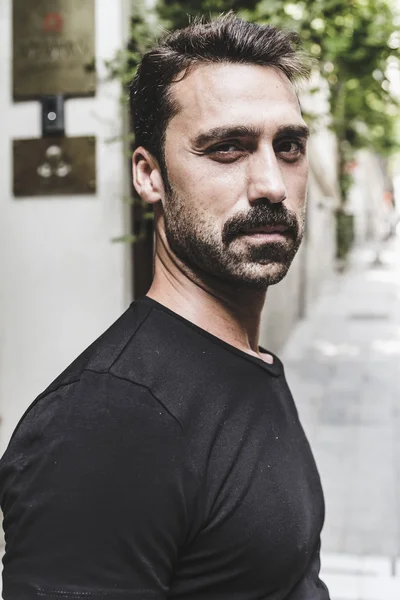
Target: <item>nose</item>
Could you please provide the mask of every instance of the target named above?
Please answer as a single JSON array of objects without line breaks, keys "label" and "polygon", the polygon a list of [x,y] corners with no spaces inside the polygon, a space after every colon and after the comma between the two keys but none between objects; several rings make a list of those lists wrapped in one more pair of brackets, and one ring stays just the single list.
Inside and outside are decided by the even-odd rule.
[{"label": "nose", "polygon": [[248,199],[250,203],[256,204],[267,200],[272,203],[280,203],[284,201],[286,197],[286,188],[281,169],[273,148],[268,148],[253,154],[252,158],[249,162],[248,183]]}]

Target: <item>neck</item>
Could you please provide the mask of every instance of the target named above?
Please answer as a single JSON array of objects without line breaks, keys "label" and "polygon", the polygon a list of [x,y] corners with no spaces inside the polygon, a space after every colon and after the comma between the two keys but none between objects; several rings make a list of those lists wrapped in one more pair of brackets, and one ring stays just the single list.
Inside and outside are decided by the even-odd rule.
[{"label": "neck", "polygon": [[259,356],[258,345],[260,328],[261,312],[265,301],[266,291],[237,289],[217,279],[203,273],[200,276],[182,264],[161,244],[157,242],[154,279],[147,296],[159,302],[171,310],[224,341],[237,348],[250,354]]}]

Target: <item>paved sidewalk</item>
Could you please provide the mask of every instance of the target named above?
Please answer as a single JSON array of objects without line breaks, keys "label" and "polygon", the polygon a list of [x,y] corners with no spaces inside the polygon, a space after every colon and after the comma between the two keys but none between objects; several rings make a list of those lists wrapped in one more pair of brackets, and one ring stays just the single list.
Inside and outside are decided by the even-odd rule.
[{"label": "paved sidewalk", "polygon": [[381,255],[383,265],[373,266],[374,252],[367,249],[358,250],[353,254],[350,267],[347,272],[332,278],[308,318],[299,324],[282,354],[288,379],[320,470],[326,501],[326,522],[323,534],[323,574],[330,587],[333,600],[383,600],[400,599],[400,315],[400,239],[388,242]]}]

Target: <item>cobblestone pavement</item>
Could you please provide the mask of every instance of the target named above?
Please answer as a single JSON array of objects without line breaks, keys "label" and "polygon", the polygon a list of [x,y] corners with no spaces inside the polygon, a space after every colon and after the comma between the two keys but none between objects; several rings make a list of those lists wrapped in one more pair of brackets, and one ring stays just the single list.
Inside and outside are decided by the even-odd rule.
[{"label": "cobblestone pavement", "polygon": [[326,522],[322,538],[323,556],[322,574],[330,587],[333,600],[385,600],[400,599],[400,259],[400,242],[398,238],[386,244],[381,255],[382,264],[375,264],[373,250],[361,249],[356,251],[346,272],[331,279],[308,317],[298,325],[282,354],[288,379],[320,471],[326,499]]}]

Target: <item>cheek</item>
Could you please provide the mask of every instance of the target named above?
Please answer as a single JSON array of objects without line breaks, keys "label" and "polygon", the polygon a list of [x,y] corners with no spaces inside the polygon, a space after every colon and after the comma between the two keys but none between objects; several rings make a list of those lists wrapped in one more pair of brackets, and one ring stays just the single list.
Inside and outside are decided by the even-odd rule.
[{"label": "cheek", "polygon": [[308,184],[308,168],[304,167],[304,168],[290,171],[285,173],[285,182],[288,199],[294,210],[301,208],[305,204],[306,200]]},{"label": "cheek", "polygon": [[231,165],[222,165],[215,163],[203,157],[194,157],[196,160],[186,160],[185,166],[169,161],[168,166],[169,181],[175,193],[184,199],[199,211],[204,212],[215,219],[223,221],[237,203],[239,187],[238,183],[239,175]]}]

